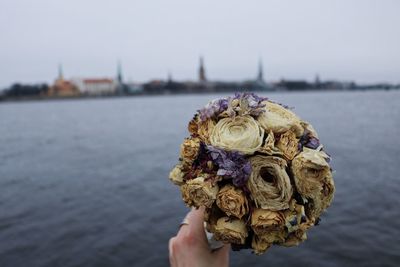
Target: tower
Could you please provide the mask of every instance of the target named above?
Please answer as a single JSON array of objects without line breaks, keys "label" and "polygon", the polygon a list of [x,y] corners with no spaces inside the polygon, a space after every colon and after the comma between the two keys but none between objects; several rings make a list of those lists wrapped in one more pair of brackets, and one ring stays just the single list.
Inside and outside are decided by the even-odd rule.
[{"label": "tower", "polygon": [[63,75],[62,64],[59,64],[58,67],[58,76],[57,80],[63,80]]},{"label": "tower", "polygon": [[320,78],[318,72],[315,77],[315,81],[314,84],[316,88],[319,88],[321,84]]},{"label": "tower", "polygon": [[123,83],[122,70],[121,64],[120,61],[118,61],[117,66],[117,80],[119,84],[122,84]]},{"label": "tower", "polygon": [[205,70],[204,65],[203,57],[201,55],[200,59],[199,74],[199,81],[201,82],[205,82],[206,80]]},{"label": "tower", "polygon": [[127,87],[123,82],[122,69],[121,63],[119,60],[117,63],[117,67],[116,88],[116,94],[122,95],[123,94],[127,93],[128,88]]},{"label": "tower", "polygon": [[263,82],[263,67],[261,58],[260,57],[258,64],[258,68],[257,81],[262,82]]},{"label": "tower", "polygon": [[172,83],[173,77],[172,79],[172,74],[169,70],[167,76],[167,81],[168,83]]}]

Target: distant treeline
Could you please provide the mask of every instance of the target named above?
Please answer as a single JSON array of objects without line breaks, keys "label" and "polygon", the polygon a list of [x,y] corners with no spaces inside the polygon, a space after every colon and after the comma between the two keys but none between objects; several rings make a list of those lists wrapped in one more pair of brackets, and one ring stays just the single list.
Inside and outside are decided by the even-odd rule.
[{"label": "distant treeline", "polygon": [[4,97],[8,96],[9,97],[23,97],[36,96],[40,96],[46,94],[49,88],[50,87],[46,84],[28,85],[24,85],[17,83],[15,84],[14,84],[10,87],[4,90],[3,95]]},{"label": "distant treeline", "polygon": [[[325,81],[322,82],[318,81],[311,83],[301,80],[283,80],[273,83],[266,83],[262,81],[228,82],[179,82],[170,80],[168,81],[157,80],[141,84],[130,84],[120,83],[117,88],[114,94],[107,94],[107,96],[118,95],[138,95],[161,94],[174,94],[197,93],[229,92],[244,91],[295,91],[316,90],[320,91],[333,90],[365,90],[380,89],[384,90],[395,89],[400,89],[400,85],[396,85],[381,83],[383,84],[358,85],[353,82]],[[24,84],[16,83],[0,92],[0,100],[13,99],[28,99],[64,97],[72,97],[70,96],[55,96],[50,93],[52,87],[44,83],[40,84]],[[81,93],[77,97],[106,96],[104,95],[89,95]]]}]

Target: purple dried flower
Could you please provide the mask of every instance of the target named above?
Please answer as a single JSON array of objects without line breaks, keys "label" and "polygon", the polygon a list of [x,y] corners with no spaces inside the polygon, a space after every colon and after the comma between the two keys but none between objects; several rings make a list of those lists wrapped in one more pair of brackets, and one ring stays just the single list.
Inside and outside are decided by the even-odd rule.
[{"label": "purple dried flower", "polygon": [[242,113],[249,114],[253,116],[259,116],[264,110],[265,104],[261,103],[269,98],[264,97],[260,97],[254,93],[250,93],[246,92],[247,93],[236,93],[233,97],[217,99],[210,102],[202,109],[198,110],[200,116],[201,122],[211,118],[216,117],[221,113],[225,111],[228,111],[229,116],[234,116],[237,114],[234,110],[230,105],[234,99],[239,100],[242,111]]},{"label": "purple dried flower", "polygon": [[226,110],[228,107],[228,100],[224,98],[220,99],[219,98],[218,103],[220,112]]},{"label": "purple dried flower", "polygon": [[315,137],[311,136],[311,132],[307,130],[305,130],[302,136],[299,141],[299,150],[302,150],[303,147],[307,147],[313,149],[317,149],[320,145],[319,139]]},{"label": "purple dried flower", "polygon": [[222,99],[217,99],[210,102],[203,108],[198,111],[200,115],[200,119],[203,121],[216,116],[227,109],[228,107],[228,100],[224,98],[220,98]]},{"label": "purple dried flower", "polygon": [[309,148],[316,149],[318,148],[320,144],[318,139],[314,137],[311,137],[305,145],[305,146]]},{"label": "purple dried flower", "polygon": [[243,187],[246,183],[252,171],[250,163],[242,154],[236,151],[226,151],[215,147],[208,144],[206,147],[208,154],[214,162],[218,167],[217,175],[221,176],[225,176],[227,178],[232,178],[233,184],[237,187]]},{"label": "purple dried flower", "polygon": [[244,93],[235,93],[235,95],[232,99],[232,100],[236,99],[240,101],[240,107],[242,111],[242,112],[247,113],[253,116],[258,116],[263,112],[266,110],[262,109],[266,106],[262,102],[269,99],[266,97],[260,97],[257,95],[253,93],[246,92]]},{"label": "purple dried flower", "polygon": [[248,104],[250,108],[254,108],[264,107],[265,105],[260,103],[262,102],[269,99],[266,97],[260,97],[257,95],[253,93],[246,92],[244,93],[235,93],[235,97],[234,95],[233,99],[243,99],[247,100]]}]

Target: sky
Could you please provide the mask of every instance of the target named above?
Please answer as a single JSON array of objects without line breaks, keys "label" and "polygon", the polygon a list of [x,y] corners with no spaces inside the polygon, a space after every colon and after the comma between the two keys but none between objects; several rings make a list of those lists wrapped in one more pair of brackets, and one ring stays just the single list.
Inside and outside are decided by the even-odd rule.
[{"label": "sky", "polygon": [[51,83],[56,78],[58,65],[62,63],[64,78],[85,77],[116,77],[117,61],[121,62],[125,81],[143,82],[152,79],[166,79],[169,71],[174,80],[197,80],[199,56],[203,55],[208,80],[235,80],[252,79],[256,77],[258,60],[262,58],[265,79],[273,82],[282,78],[313,80],[318,73],[322,80],[335,79],[361,83],[383,82],[400,83],[400,0],[310,0],[302,1],[290,0],[261,1],[211,0],[145,0],[141,1],[127,0],[104,1],[100,0],[0,0],[0,89],[15,82],[30,83],[44,82]]}]

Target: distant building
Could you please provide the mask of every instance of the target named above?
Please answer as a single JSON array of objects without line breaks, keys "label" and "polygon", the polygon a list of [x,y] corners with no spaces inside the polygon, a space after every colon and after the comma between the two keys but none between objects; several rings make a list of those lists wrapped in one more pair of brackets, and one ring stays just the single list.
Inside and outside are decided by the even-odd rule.
[{"label": "distant building", "polygon": [[128,89],[126,85],[123,81],[122,69],[121,64],[122,63],[118,62],[117,67],[116,88],[116,93],[119,95],[121,95],[125,93],[129,93],[127,91]]},{"label": "distant building", "polygon": [[64,80],[59,80],[59,79],[55,81],[53,85],[49,87],[49,89],[47,93],[48,96],[53,97],[69,97],[76,96],[80,95],[78,88],[72,83],[70,81]]},{"label": "distant building", "polygon": [[320,78],[318,74],[316,74],[314,85],[315,90],[316,89],[320,89],[321,87],[321,82]]},{"label": "distant building", "polygon": [[72,82],[76,85],[82,95],[91,95],[95,96],[104,95],[111,95],[116,93],[117,89],[118,83],[113,80],[114,79],[104,78],[86,78],[82,79],[74,79]]},{"label": "distant building", "polygon": [[257,81],[260,82],[264,82],[263,75],[263,67],[261,59],[259,59],[258,70]]},{"label": "distant building", "polygon": [[202,55],[200,58],[199,66],[200,64],[199,69],[199,82],[205,82],[207,81],[205,72],[204,61]]},{"label": "distant building", "polygon": [[129,95],[140,94],[143,92],[143,85],[140,83],[124,83],[124,93]]},{"label": "distant building", "polygon": [[282,80],[275,84],[275,88],[276,87],[281,90],[306,90],[312,88],[312,85],[307,82],[308,81],[298,80],[286,80],[282,79]]},{"label": "distant building", "polygon": [[149,94],[162,94],[166,93],[165,88],[166,82],[162,80],[152,80],[148,82],[144,84],[143,83],[143,87],[144,93]]},{"label": "distant building", "polygon": [[47,96],[52,97],[68,97],[77,96],[80,94],[78,89],[76,85],[75,85],[70,81],[64,79],[63,74],[62,67],[60,64],[58,71],[58,78],[57,78],[52,86],[50,86],[47,92]]}]

